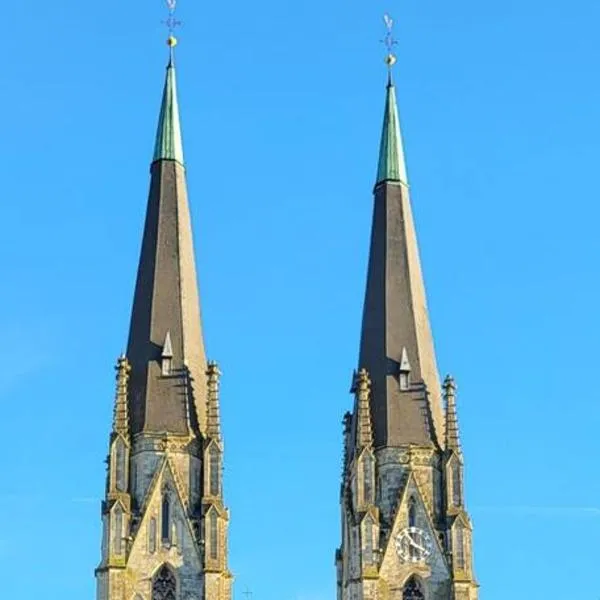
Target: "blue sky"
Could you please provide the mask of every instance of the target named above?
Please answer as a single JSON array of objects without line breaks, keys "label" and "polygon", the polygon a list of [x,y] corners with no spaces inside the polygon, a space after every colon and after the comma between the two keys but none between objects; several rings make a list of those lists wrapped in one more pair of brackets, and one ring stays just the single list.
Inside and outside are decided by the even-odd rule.
[{"label": "blue sky", "polygon": [[[347,392],[356,358],[385,80],[381,15],[388,10],[396,18],[399,56],[396,75],[413,202],[440,369],[457,377],[469,508],[475,524],[475,563],[483,600],[546,600],[568,596],[597,600],[600,527],[598,344],[600,329],[598,158],[600,151],[600,94],[597,34],[600,6],[596,0],[506,0],[500,4],[473,0],[414,2],[279,1],[208,3],[179,0],[178,79],[207,345],[223,369],[222,408],[226,445],[226,495],[232,513],[230,562],[236,576],[236,600],[247,587],[255,600],[332,600],[335,589],[333,554],[339,540],[338,492],[341,454],[341,417],[352,401]],[[0,164],[4,183],[0,243],[0,365],[0,403],[5,457],[0,485],[0,569],[5,597],[79,599],[95,597],[93,571],[100,553],[99,509],[114,389],[113,364],[125,343],[148,184],[148,171],[166,61],[163,3],[132,0],[126,3],[20,0],[4,7]]]}]

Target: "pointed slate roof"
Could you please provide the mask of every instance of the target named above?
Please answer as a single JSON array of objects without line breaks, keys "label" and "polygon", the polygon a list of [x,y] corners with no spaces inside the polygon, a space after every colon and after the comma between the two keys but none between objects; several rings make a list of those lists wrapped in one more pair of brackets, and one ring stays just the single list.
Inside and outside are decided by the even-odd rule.
[{"label": "pointed slate roof", "polygon": [[[131,368],[129,392],[131,430],[134,434],[140,432],[187,434],[204,428],[206,417],[206,362],[202,332],[199,300],[183,156],[175,80],[174,64],[172,58],[168,64],[151,173],[150,188],[130,326],[127,355]],[[171,375],[163,375],[160,364],[165,348],[172,356]]]},{"label": "pointed slate roof", "polygon": [[[429,319],[422,273],[406,175],[394,85],[389,79],[386,93],[386,101],[376,186],[369,258],[360,347],[359,368],[366,368],[371,379],[371,410],[376,447],[389,446],[443,444],[443,431],[444,423],[441,405],[441,392]],[[405,369],[410,364],[410,385],[408,390],[400,390],[398,379],[400,371]]]}]

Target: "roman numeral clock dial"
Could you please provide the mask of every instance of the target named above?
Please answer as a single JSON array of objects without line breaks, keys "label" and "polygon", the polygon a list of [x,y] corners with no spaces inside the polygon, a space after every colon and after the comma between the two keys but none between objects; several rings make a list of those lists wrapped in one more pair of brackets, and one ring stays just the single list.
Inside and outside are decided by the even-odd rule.
[{"label": "roman numeral clock dial", "polygon": [[396,547],[399,558],[406,563],[414,563],[425,562],[431,555],[433,550],[433,546],[431,538],[428,533],[417,527],[412,526],[406,528],[399,532],[396,538]]}]

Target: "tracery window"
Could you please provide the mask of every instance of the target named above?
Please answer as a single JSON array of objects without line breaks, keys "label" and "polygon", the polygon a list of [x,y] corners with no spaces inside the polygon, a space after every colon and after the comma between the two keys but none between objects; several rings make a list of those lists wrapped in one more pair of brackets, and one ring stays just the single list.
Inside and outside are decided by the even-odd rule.
[{"label": "tracery window", "polygon": [[176,600],[176,581],[175,576],[171,569],[166,565],[163,565],[158,572],[153,582],[152,589],[152,600]]},{"label": "tracery window", "polygon": [[415,577],[411,577],[406,583],[404,587],[403,591],[402,600],[424,600],[424,595],[422,590],[418,582]]}]

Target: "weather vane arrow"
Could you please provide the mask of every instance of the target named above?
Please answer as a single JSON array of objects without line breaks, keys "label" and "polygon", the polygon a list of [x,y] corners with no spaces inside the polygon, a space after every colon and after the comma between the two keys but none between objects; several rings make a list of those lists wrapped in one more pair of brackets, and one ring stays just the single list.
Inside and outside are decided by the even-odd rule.
[{"label": "weather vane arrow", "polygon": [[168,11],[168,16],[166,20],[162,21],[168,28],[169,36],[167,42],[168,45],[172,48],[177,44],[177,40],[174,36],[174,32],[176,28],[180,26],[183,23],[175,17],[175,13],[177,6],[177,0],[166,0],[166,3]]},{"label": "weather vane arrow", "polygon": [[386,30],[386,33],[382,41],[388,52],[386,56],[385,61],[390,70],[397,61],[396,55],[393,52],[394,47],[398,43],[393,34],[394,21],[390,15],[386,13],[383,18]]}]

